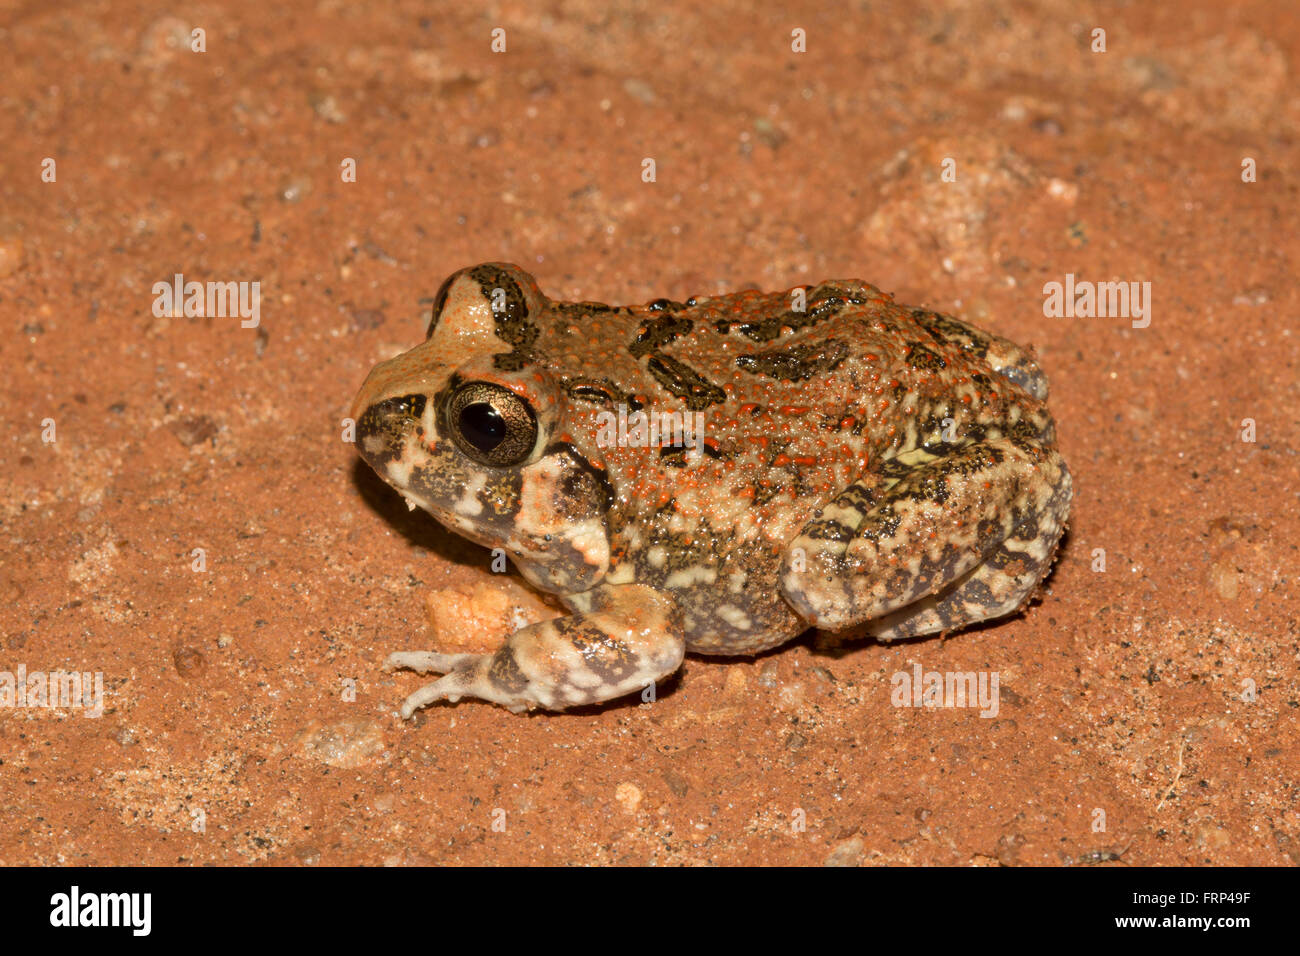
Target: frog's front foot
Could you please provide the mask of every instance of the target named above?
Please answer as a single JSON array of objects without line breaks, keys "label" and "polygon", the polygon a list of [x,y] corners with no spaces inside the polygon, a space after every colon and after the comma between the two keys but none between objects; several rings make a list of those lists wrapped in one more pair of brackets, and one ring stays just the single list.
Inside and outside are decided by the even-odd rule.
[{"label": "frog's front foot", "polygon": [[[410,669],[420,673],[443,673],[443,677],[420,688],[405,699],[400,708],[401,717],[408,719],[419,709],[444,698],[454,704],[464,695],[499,703],[516,713],[535,707],[535,702],[515,690],[508,674],[511,658],[503,653],[508,649],[504,647],[495,654],[445,654],[421,651],[395,652],[385,661],[384,670]],[[494,672],[494,666],[499,655],[503,659]]]},{"label": "frog's front foot", "polygon": [[409,719],[416,710],[443,698],[455,703],[464,695],[478,696],[500,703],[517,713],[528,708],[528,702],[507,699],[506,689],[493,683],[491,672],[492,655],[472,654],[446,654],[424,651],[406,651],[391,653],[382,668],[387,672],[403,669],[422,673],[441,673],[445,676],[420,688],[403,702],[399,711],[404,719]]},{"label": "frog's front foot", "polygon": [[677,670],[685,654],[680,610],[669,596],[644,586],[601,587],[592,595],[592,611],[530,625],[515,632],[494,654],[444,654],[418,651],[392,653],[385,664],[385,670],[404,669],[445,675],[411,694],[400,707],[401,717],[409,719],[416,710],[442,699],[455,703],[465,696],[497,703],[516,713],[536,707],[555,710],[605,701],[639,691]]}]

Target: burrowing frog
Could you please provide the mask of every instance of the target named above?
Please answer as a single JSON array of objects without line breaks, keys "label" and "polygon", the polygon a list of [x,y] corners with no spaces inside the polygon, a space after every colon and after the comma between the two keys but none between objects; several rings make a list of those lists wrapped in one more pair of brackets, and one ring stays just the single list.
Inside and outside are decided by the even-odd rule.
[{"label": "burrowing frog", "polygon": [[745,292],[628,307],[551,301],[523,269],[491,262],[454,273],[438,292],[426,342],[372,369],[352,408],[360,453],[383,479],[454,532],[507,553],[528,581],[559,599],[570,615],[520,628],[492,655],[396,652],[386,666],[443,674],[404,701],[403,717],[438,699],[482,698],[517,712],[539,706],[556,711],[640,692],[679,668],[685,654],[738,655],[761,652],[814,627],[889,640],[944,631],[1013,613],[1028,601],[1049,569],[1070,510],[1071,482],[1047,407],[1047,380],[1029,351],[941,313],[904,306],[866,282],[839,279],[780,293]]}]

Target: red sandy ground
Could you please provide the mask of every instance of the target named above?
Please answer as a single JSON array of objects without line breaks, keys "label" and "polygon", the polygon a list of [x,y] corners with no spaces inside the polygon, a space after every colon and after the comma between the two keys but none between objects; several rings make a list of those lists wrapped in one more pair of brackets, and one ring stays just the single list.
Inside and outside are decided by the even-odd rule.
[{"label": "red sandy ground", "polygon": [[[102,671],[105,715],[25,708],[0,711],[0,863],[525,863],[1290,864],[1300,862],[1297,794],[1298,351],[1295,230],[1300,36],[1283,3],[1100,4],[976,2],[950,13],[899,0],[844,16],[789,4],[756,14],[745,4],[498,3],[487,16],[454,5],[322,3],[4,3],[0,31],[6,77],[0,96],[0,494],[0,669]],[[458,542],[360,468],[339,424],[370,365],[421,338],[428,298],[450,270],[490,258],[520,262],[554,297],[627,302],[855,277],[1038,347],[1077,492],[1071,530],[1047,594],[1023,616],[961,634],[891,646],[803,641],[751,661],[692,660],[655,703],[522,718],[486,705],[438,706],[403,724],[394,707],[422,678],[379,671],[390,650],[445,644],[424,615],[429,592],[467,593],[461,612],[491,614],[486,552]],[[1044,318],[1042,285],[1065,277],[1152,282],[1153,322],[1139,330],[1124,318]],[[1000,713],[891,707],[890,677],[919,663],[925,670],[999,672]],[[261,282],[262,322],[153,316],[153,282],[186,278]],[[191,27],[206,29],[206,53],[188,50]],[[358,182],[339,181],[344,157],[357,159]],[[507,52],[490,52],[492,28],[506,29]],[[794,27],[807,30],[807,53],[790,51]],[[642,158],[657,160],[657,182],[641,182]],[[1090,50],[1092,28],[1107,30],[1106,53]],[[957,182],[940,181],[943,158],[956,160]],[[206,549],[207,572],[191,571],[192,549]],[[1243,158],[1257,161],[1257,182],[1242,182]],[[41,182],[43,158],[56,160],[57,181]]]}]

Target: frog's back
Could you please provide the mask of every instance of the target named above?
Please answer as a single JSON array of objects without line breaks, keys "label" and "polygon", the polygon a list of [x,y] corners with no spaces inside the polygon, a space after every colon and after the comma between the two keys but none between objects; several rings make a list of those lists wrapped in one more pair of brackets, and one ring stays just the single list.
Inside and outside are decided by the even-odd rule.
[{"label": "frog's back", "polygon": [[[726,649],[729,640],[750,641],[761,632],[775,645],[805,627],[779,595],[778,578],[783,551],[815,514],[845,487],[910,450],[943,442],[946,434],[983,434],[1014,417],[1051,430],[1044,404],[992,366],[1023,367],[1027,384],[1042,378],[1026,351],[938,313],[901,307],[873,285],[843,279],[785,293],[747,292],[622,309],[589,303],[555,305],[556,322],[539,343],[570,397],[570,438],[609,478],[612,503],[607,519],[612,549],[608,583],[642,583],[677,592],[697,626],[687,630],[692,650]],[[592,441],[620,413],[629,421],[626,444]],[[662,424],[655,432],[631,433],[639,414]],[[675,445],[677,421],[687,427]]]},{"label": "frog's back", "polygon": [[[836,280],[784,293],[742,292],[726,296],[616,308],[594,303],[553,303],[555,320],[539,341],[549,371],[561,381],[570,400],[569,430],[576,446],[604,466],[619,512],[643,514],[670,506],[682,527],[692,515],[721,525],[761,526],[770,540],[779,541],[838,490],[878,462],[966,430],[982,431],[1012,419],[1032,421],[1039,435],[1051,434],[1051,420],[1045,407],[1046,382],[1027,350],[943,314],[900,306],[873,285],[856,280]],[[600,441],[610,416],[636,416],[664,416],[653,448],[645,447],[651,432],[614,447]],[[672,443],[678,421],[703,426],[699,453]]]}]

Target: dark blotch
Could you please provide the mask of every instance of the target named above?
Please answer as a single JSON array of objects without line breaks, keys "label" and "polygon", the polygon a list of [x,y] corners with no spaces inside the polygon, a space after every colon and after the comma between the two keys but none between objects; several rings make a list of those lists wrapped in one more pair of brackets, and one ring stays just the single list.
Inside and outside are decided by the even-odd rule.
[{"label": "dark blotch", "polygon": [[842,341],[831,339],[817,345],[797,345],[780,349],[770,349],[759,353],[739,355],[736,360],[736,366],[745,371],[781,380],[793,382],[803,381],[832,370],[839,366],[848,355],[848,345]]},{"label": "dark blotch", "polygon": [[647,367],[652,376],[668,391],[685,402],[687,408],[692,411],[700,411],[725,400],[725,390],[710,382],[683,362],[670,356],[655,354],[649,359]]}]

